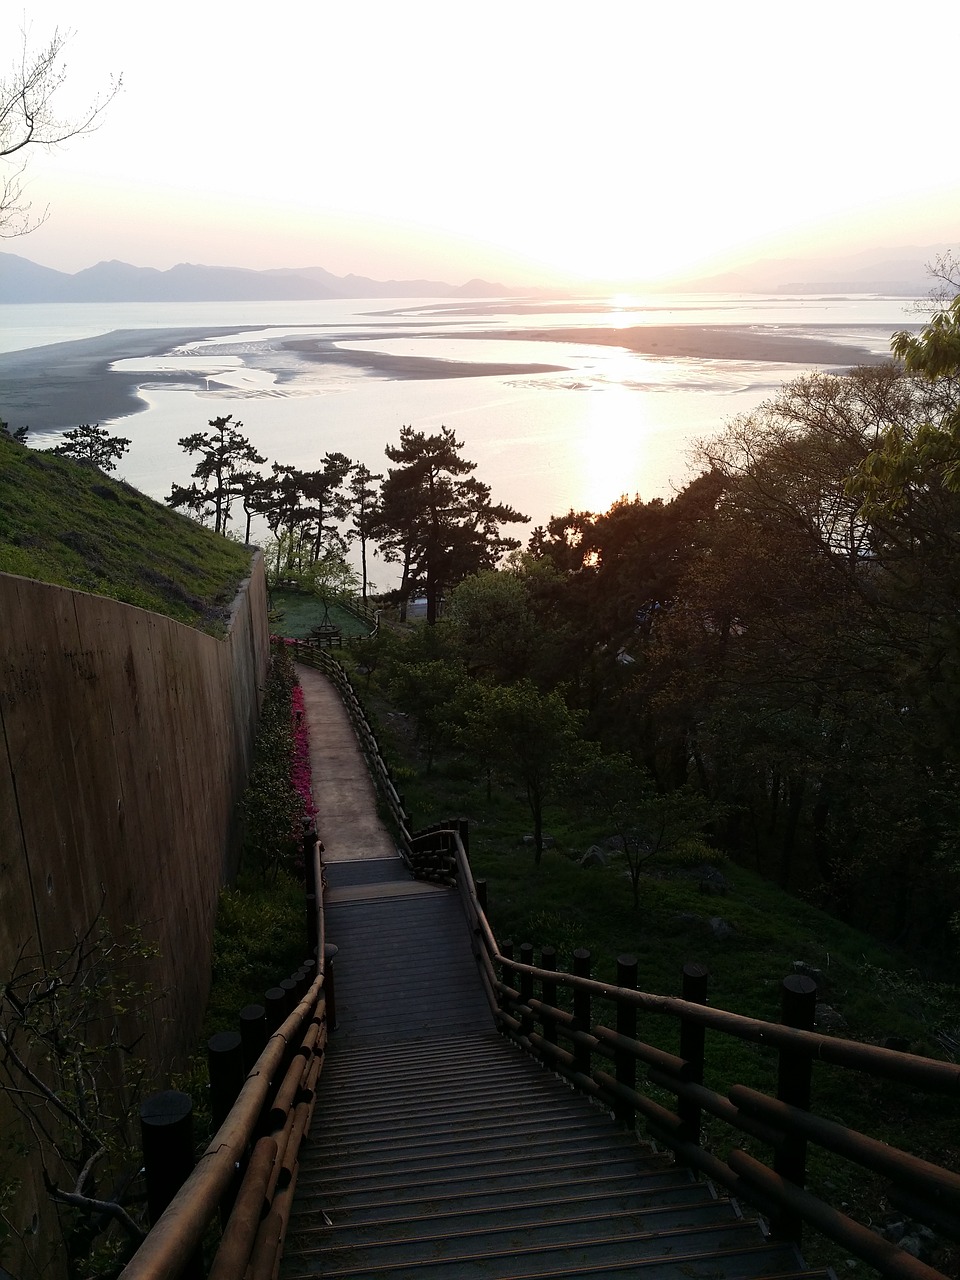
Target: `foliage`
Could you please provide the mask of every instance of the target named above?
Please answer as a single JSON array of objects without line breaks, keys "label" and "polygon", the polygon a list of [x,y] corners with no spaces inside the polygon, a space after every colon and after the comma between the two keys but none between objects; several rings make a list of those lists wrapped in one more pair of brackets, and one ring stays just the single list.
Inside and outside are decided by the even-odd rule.
[{"label": "foliage", "polygon": [[264,880],[275,878],[281,867],[293,865],[299,853],[305,807],[304,797],[293,784],[295,757],[294,725],[291,710],[295,679],[292,661],[285,644],[274,644],[272,652],[255,746],[254,763],[241,804],[245,827],[245,855]]},{"label": "foliage", "polygon": [[595,758],[592,768],[578,779],[585,801],[598,820],[609,828],[627,864],[634,910],[639,910],[641,877],[647,865],[663,858],[694,837],[701,835],[705,827],[717,819],[718,808],[690,786],[686,786],[664,793],[657,790],[650,775],[622,753],[609,753]]},{"label": "foliage", "polygon": [[29,449],[0,431],[0,571],[107,596],[170,616],[184,623],[221,634],[239,583],[249,574],[249,553],[172,511],[129,486],[67,458]]},{"label": "foliage", "polygon": [[118,940],[99,917],[70,950],[49,958],[21,953],[0,996],[0,1075],[4,1095],[20,1115],[38,1153],[48,1194],[65,1212],[63,1232],[72,1275],[87,1274],[84,1260],[91,1250],[113,1254],[142,1240],[144,1228],[137,1212],[129,1207],[131,1189],[139,1171],[139,1142],[136,1127],[139,1100],[150,1081],[150,1066],[136,1054],[144,1015],[157,996],[144,974],[155,951],[133,932]]},{"label": "foliage", "polygon": [[461,739],[471,754],[491,761],[509,777],[522,784],[533,823],[535,863],[540,864],[544,848],[543,829],[544,806],[568,784],[571,773],[576,774],[591,754],[587,745],[580,737],[582,718],[570,709],[559,692],[541,693],[531,681],[523,680],[510,685],[492,685],[476,681],[463,690],[464,709]]},{"label": "foliage", "polygon": [[356,598],[359,581],[357,574],[339,551],[329,551],[315,559],[291,559],[288,534],[282,534],[280,538],[270,541],[264,549],[265,565],[270,585],[313,595],[322,604],[325,622],[331,606],[339,600]]},{"label": "foliage", "polygon": [[63,441],[52,450],[55,454],[72,458],[77,461],[89,464],[104,472],[116,471],[116,462],[128,451],[131,441],[127,438],[111,435],[97,424],[82,424],[76,428],[63,432]]},{"label": "foliage", "polygon": [[350,470],[348,485],[348,510],[351,517],[350,535],[359,543],[361,562],[361,599],[366,603],[370,586],[367,573],[367,547],[372,535],[377,507],[378,492],[374,486],[383,479],[383,474],[373,474],[363,463],[355,463]]},{"label": "foliage", "polygon": [[257,487],[262,477],[253,469],[267,461],[241,433],[242,422],[233,423],[232,414],[208,421],[209,433],[197,432],[180,439],[177,444],[189,454],[199,454],[200,458],[192,474],[196,483],[189,486],[173,485],[166,502],[173,507],[183,507],[192,512],[201,523],[211,518],[215,533],[225,534],[230,521],[233,502],[251,489]]},{"label": "foliage", "polygon": [[295,971],[306,956],[304,890],[302,882],[282,868],[267,883],[257,870],[242,871],[235,885],[221,891],[216,924],[211,988],[204,1024],[203,1043],[218,1030],[236,1030],[239,1011],[249,1003],[262,1003],[264,992]]},{"label": "foliage", "polygon": [[518,541],[501,536],[501,524],[526,522],[528,518],[507,505],[491,503],[490,488],[470,475],[477,465],[461,457],[462,444],[451,430],[443,426],[440,433],[430,436],[403,425],[398,446],[386,446],[387,458],[398,465],[390,469],[381,489],[381,496],[372,531],[384,560],[402,566],[398,600],[405,601],[417,590],[426,596],[428,623],[436,622],[442,593],[471,573],[494,566],[505,552],[518,548]]}]

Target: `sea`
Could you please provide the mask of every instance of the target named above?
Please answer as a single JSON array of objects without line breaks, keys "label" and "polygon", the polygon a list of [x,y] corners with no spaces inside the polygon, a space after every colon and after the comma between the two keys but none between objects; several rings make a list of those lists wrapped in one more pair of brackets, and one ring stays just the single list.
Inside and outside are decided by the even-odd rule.
[{"label": "sea", "polygon": [[[395,299],[229,303],[0,305],[0,350],[13,351],[122,331],[176,327],[255,326],[252,330],[198,342],[152,359],[128,360],[118,335],[114,367],[139,374],[143,410],[99,424],[132,440],[117,475],[159,500],[175,483],[187,484],[194,464],[176,443],[182,436],[207,429],[208,420],[230,414],[268,460],[309,469],[328,451],[341,451],[377,473],[387,469],[384,447],[397,441],[403,424],[428,433],[451,427],[496,501],[508,503],[531,517],[531,527],[570,510],[604,511],[621,496],[668,499],[697,472],[696,446],[774,395],[783,383],[811,369],[841,367],[640,355],[614,346],[551,340],[551,330],[626,328],[639,325],[736,326],[758,332],[782,330],[887,354],[892,332],[923,322],[916,301],[872,295],[827,296],[660,294],[640,297],[503,300]],[[308,359],[281,346],[289,337],[333,340],[339,347],[396,357],[378,372]],[[473,362],[522,366],[508,375],[403,377],[403,359],[418,355],[448,361],[461,372]],[[528,372],[530,364],[561,366],[554,372]],[[43,448],[60,438],[51,434],[31,441]]]}]

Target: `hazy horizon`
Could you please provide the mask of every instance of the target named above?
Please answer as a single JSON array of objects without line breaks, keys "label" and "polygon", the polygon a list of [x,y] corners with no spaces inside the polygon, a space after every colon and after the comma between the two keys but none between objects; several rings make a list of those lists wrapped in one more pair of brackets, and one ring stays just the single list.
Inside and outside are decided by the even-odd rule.
[{"label": "hazy horizon", "polygon": [[[484,280],[576,290],[631,288],[726,271],[757,259],[852,253],[895,245],[955,244],[960,238],[960,184],[945,163],[953,112],[951,83],[932,68],[928,32],[921,24],[876,22],[860,2],[841,7],[813,0],[801,14],[754,0],[732,0],[728,6],[681,0],[667,11],[646,1],[600,0],[589,12],[564,1],[451,6],[431,0],[327,8],[297,0],[256,25],[176,0],[136,32],[120,0],[75,0],[65,18],[72,30],[58,112],[76,118],[114,72],[124,83],[97,132],[44,154],[30,148],[26,195],[48,220],[28,237],[4,240],[3,248],[70,273],[112,258],[162,270],[183,262],[265,269],[307,265],[382,279]],[[23,26],[31,50],[44,45],[65,13],[53,0],[33,0],[28,12],[0,14],[1,47],[17,51]],[[938,46],[947,47],[960,15],[938,18]]]}]

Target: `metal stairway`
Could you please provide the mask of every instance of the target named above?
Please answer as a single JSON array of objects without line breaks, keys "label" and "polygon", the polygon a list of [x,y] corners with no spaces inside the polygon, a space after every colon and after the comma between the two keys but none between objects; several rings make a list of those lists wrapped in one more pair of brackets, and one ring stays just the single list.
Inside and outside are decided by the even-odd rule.
[{"label": "metal stairway", "polygon": [[504,1277],[641,1277],[645,1280],[789,1280],[830,1276],[831,1272],[806,1269],[793,1246],[766,1241],[757,1222],[744,1220],[735,1203],[617,1128],[608,1116],[494,1032],[476,971],[457,894],[410,881],[398,859],[328,865],[327,937],[337,943],[338,1030],[328,1048],[310,1136],[301,1151],[296,1195],[280,1274],[283,1280],[336,1277],[443,1280]]}]

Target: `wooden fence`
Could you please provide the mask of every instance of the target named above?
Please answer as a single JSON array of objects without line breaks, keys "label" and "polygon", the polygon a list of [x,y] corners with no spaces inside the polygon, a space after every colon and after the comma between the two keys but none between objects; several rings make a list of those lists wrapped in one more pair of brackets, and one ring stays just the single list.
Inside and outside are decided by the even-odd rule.
[{"label": "wooden fence", "polygon": [[[794,975],[783,980],[780,1024],[755,1019],[707,1006],[707,972],[701,965],[686,966],[681,998],[637,991],[637,961],[632,955],[619,957],[616,985],[591,980],[589,951],[574,951],[574,973],[557,972],[555,951],[544,947],[536,965],[532,944],[498,944],[487,919],[484,881],[474,882],[459,820],[443,831],[447,871],[455,879],[471,929],[476,957],[493,1015],[503,1032],[588,1096],[598,1099],[631,1129],[641,1117],[654,1139],[674,1152],[678,1160],[709,1177],[769,1216],[774,1233],[799,1243],[805,1223],[887,1276],[903,1280],[950,1280],[941,1273],[805,1189],[807,1144],[814,1144],[886,1179],[889,1201],[953,1241],[960,1240],[960,1175],[809,1111],[814,1063],[823,1063],[953,1098],[960,1096],[960,1065],[816,1033],[812,1028],[817,985],[808,977]],[[704,1084],[705,1042],[708,1031],[772,1049],[778,1055],[778,1090],[775,1098],[736,1083],[724,1094]],[[704,1112],[772,1150],[767,1164],[735,1146],[723,1160],[700,1144]],[[680,1052],[672,1055],[638,1038],[638,1015],[654,1015],[678,1023]],[[637,1086],[640,1067],[653,1087],[677,1097],[672,1111]],[[568,992],[567,1008],[560,1007],[559,992]]]},{"label": "wooden fence", "polygon": [[[297,1179],[299,1146],[310,1124],[330,1024],[334,1021],[331,965],[324,933],[321,849],[314,833],[308,836],[308,900],[315,904],[314,926],[309,932],[317,947],[312,980],[292,1011],[273,1030],[249,1071],[232,1106],[188,1179],[183,1184],[122,1273],[123,1280],[168,1280],[200,1273],[196,1259],[206,1231],[219,1212],[225,1225],[207,1280],[267,1280],[275,1274]],[[277,990],[277,1006],[284,994],[282,987]]]}]

